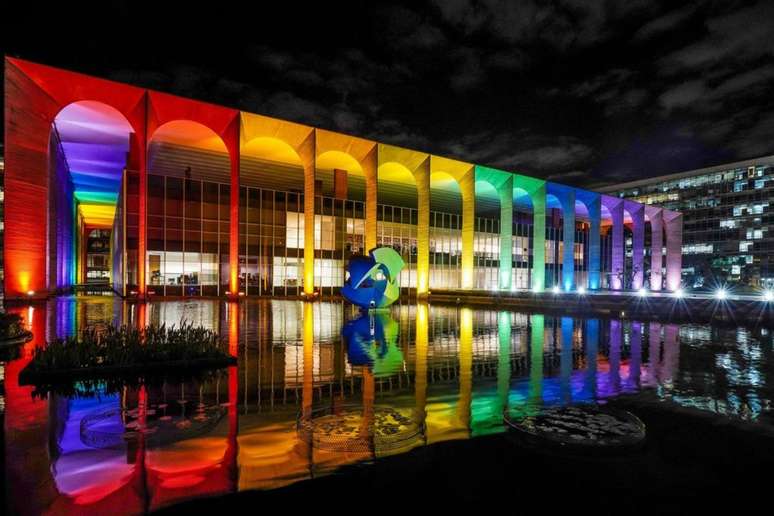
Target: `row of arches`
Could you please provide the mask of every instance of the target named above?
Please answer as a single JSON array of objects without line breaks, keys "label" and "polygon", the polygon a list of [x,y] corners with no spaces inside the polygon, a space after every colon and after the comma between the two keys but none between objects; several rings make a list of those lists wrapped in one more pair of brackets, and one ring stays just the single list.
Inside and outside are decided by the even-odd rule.
[{"label": "row of arches", "polygon": [[[345,255],[408,240],[409,284],[420,294],[427,293],[444,266],[450,274],[435,285],[468,289],[476,288],[478,234],[482,227],[497,248],[488,261],[498,267],[494,288],[511,289],[514,283],[514,219],[521,217],[529,228],[529,288],[540,291],[550,283],[566,288],[624,288],[627,283],[615,276],[603,281],[600,237],[610,233],[610,270],[618,275],[627,265],[636,272],[629,286],[637,288],[643,283],[645,208],[641,205],[524,176],[341,134],[71,73],[18,60],[6,60],[11,122],[7,137],[8,226],[6,290],[10,296],[48,292],[82,282],[89,262],[82,237],[94,228],[112,227],[112,272],[116,288],[143,296],[156,285],[171,293],[205,293],[201,278],[217,286],[216,293],[241,294],[254,281],[276,285],[277,267],[285,285],[295,282],[308,294],[333,276],[342,278]],[[652,237],[654,264],[662,255],[660,241],[667,242],[667,288],[679,286],[679,215],[651,210],[646,219],[668,229],[666,237]],[[584,278],[576,282],[576,247],[579,226],[586,232]],[[628,263],[623,232],[628,224],[632,229],[632,256]],[[409,238],[385,233],[408,225]],[[659,268],[651,274],[651,287],[660,290]],[[551,227],[548,236],[554,247],[546,248],[546,219]],[[546,276],[547,252],[555,274]],[[271,206],[273,221],[265,222],[265,207]],[[40,224],[31,229],[15,217]],[[444,240],[436,235],[440,227],[450,237]],[[32,161],[22,154],[36,148]],[[47,197],[48,207],[32,201]],[[288,218],[276,221],[281,207]],[[284,253],[278,266],[276,248]],[[482,226],[478,216],[489,216]]]}]

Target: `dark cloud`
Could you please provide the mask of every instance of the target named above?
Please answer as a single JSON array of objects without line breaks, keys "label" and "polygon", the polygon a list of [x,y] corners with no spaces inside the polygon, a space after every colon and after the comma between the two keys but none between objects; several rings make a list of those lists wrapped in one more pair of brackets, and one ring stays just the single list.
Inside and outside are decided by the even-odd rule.
[{"label": "dark cloud", "polygon": [[689,4],[660,16],[653,19],[638,29],[634,35],[634,40],[646,40],[669,31],[676,29],[692,16],[696,15],[697,6]]},{"label": "dark cloud", "polygon": [[771,31],[774,18],[774,3],[762,1],[752,5],[708,18],[705,23],[708,34],[703,38],[667,56],[663,60],[665,73],[680,73],[686,68],[700,69],[730,60],[737,64],[764,56],[774,55],[774,39]]},{"label": "dark cloud", "polygon": [[[386,5],[327,3],[221,6],[202,17],[169,4],[122,0],[100,5],[100,13],[113,23],[93,23],[74,5],[54,4],[43,20],[35,10],[16,16],[6,31],[3,50],[10,54],[147,87],[492,166],[582,185],[643,177],[774,152],[774,3],[754,0],[671,2],[667,0],[592,1],[582,0],[433,0]],[[52,46],[50,34],[61,34],[64,26],[68,33]]]}]

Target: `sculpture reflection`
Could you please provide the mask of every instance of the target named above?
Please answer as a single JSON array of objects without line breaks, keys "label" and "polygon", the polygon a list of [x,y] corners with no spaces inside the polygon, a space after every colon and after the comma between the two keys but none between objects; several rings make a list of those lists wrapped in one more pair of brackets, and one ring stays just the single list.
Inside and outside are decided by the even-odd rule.
[{"label": "sculpture reflection", "polygon": [[342,330],[342,335],[347,346],[348,362],[354,366],[367,366],[376,378],[392,374],[401,367],[404,359],[403,354],[398,345],[399,324],[392,317],[388,311],[372,311],[367,313],[363,313],[357,318],[348,322]]}]

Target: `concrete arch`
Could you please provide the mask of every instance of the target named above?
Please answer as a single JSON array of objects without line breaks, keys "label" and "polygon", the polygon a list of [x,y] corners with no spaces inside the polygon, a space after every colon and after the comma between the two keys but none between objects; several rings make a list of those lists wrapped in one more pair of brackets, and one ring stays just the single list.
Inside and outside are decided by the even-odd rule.
[{"label": "concrete arch", "polygon": [[644,250],[645,228],[645,214],[644,205],[630,201],[624,201],[624,205],[625,219],[631,220],[632,230],[632,275],[631,288],[638,291],[644,285]]},{"label": "concrete arch", "polygon": [[430,171],[431,177],[443,173],[451,177],[459,187],[462,200],[462,266],[461,289],[473,289],[474,237],[475,202],[475,167],[471,164],[437,156],[430,156]]},{"label": "concrete arch", "polygon": [[666,240],[666,289],[672,291],[676,291],[681,288],[682,278],[682,244],[683,216],[681,213],[669,210],[662,210],[662,216],[664,225]]},{"label": "concrete arch", "polygon": [[576,216],[579,214],[588,221],[589,227],[587,276],[586,287],[592,290],[598,290],[601,286],[601,280],[600,276],[601,264],[601,247],[600,243],[601,231],[601,202],[600,195],[595,193],[584,190],[576,189]]},{"label": "concrete arch", "polygon": [[605,219],[609,220],[611,227],[612,234],[611,245],[612,249],[611,264],[609,287],[613,290],[621,290],[623,287],[624,263],[624,241],[623,236],[624,214],[624,203],[623,199],[602,194],[601,199]]},{"label": "concrete arch", "polygon": [[514,174],[514,204],[518,207],[526,206],[527,199],[531,205],[533,218],[532,255],[532,264],[531,287],[534,292],[542,292],[545,287],[545,241],[546,195],[546,181],[521,175]]},{"label": "concrete arch", "polygon": [[[184,176],[179,175],[184,173],[176,166],[170,169],[169,165],[164,166],[164,155],[174,154],[175,147],[182,147],[212,153],[209,159],[216,160],[212,162],[214,166],[205,167],[208,172],[218,170],[229,178],[233,175],[232,160],[225,140],[209,127],[199,122],[187,119],[176,119],[160,124],[149,135],[147,142],[147,175],[151,173],[183,179],[188,179],[191,172],[191,166],[186,170]],[[232,222],[239,217],[238,206],[239,193],[236,185],[237,192],[230,191],[230,201],[229,253],[228,285],[223,285],[222,263],[220,245],[217,254],[218,271],[217,290],[224,290],[234,296],[240,291],[238,275],[238,258],[235,266],[231,263],[234,252],[238,253],[239,224]],[[153,230],[147,229],[144,233],[143,254],[138,253],[138,270],[141,264],[146,283],[153,282],[147,269],[149,259],[147,255],[153,245]],[[145,215],[147,216],[150,199],[146,187]],[[191,194],[187,190],[188,181],[185,181],[186,197]],[[169,262],[165,260],[165,269],[168,273]],[[233,205],[237,203],[236,215],[234,214]],[[234,240],[234,227],[238,231]],[[202,179],[198,174],[193,179]],[[138,293],[142,291],[138,284]],[[168,231],[166,239],[170,239]],[[163,249],[168,250],[165,244]]]},{"label": "concrete arch", "polygon": [[50,127],[49,168],[51,191],[49,202],[56,215],[50,219],[50,224],[57,227],[50,235],[50,288],[62,289],[85,280],[86,267],[82,245],[88,229],[112,227],[133,132],[133,126],[121,112],[112,106],[99,101],[84,100],[70,103],[57,113]]},{"label": "concrete arch", "polygon": [[424,296],[429,292],[429,231],[430,209],[430,162],[429,155],[424,153],[389,145],[378,144],[378,178],[396,176],[411,176],[415,185],[417,198],[416,204],[417,208],[417,295]]},{"label": "concrete arch", "polygon": [[[195,122],[209,129],[222,140],[229,156],[230,178],[229,271],[228,294],[237,297],[239,289],[239,224],[239,220],[240,120],[239,111],[206,103],[152,91],[147,93],[147,129],[146,152],[153,137],[159,128],[170,122],[185,121]],[[147,233],[145,220],[147,215],[147,174],[140,174],[140,241],[138,247],[138,272],[138,295],[144,297],[146,289],[145,257],[147,250]]]},{"label": "concrete arch", "polygon": [[649,206],[645,206],[645,216],[650,224],[651,232],[651,246],[650,283],[650,290],[658,291],[662,290],[663,276],[662,270],[663,266],[663,257],[662,252],[664,240],[664,229],[662,212],[661,208]]},{"label": "concrete arch", "polygon": [[241,112],[240,117],[240,154],[259,155],[267,159],[286,162],[303,167],[304,211],[304,249],[303,284],[304,294],[308,296],[314,294],[314,234],[315,224],[314,203],[315,195],[316,145],[315,128],[251,113]]},{"label": "concrete arch", "polygon": [[315,133],[315,168],[339,168],[355,174],[362,174],[365,178],[365,234],[364,243],[366,252],[376,247],[377,215],[377,174],[378,152],[377,144],[372,141],[328,131],[317,129]]},{"label": "concrete arch", "polygon": [[498,287],[502,290],[510,290],[512,279],[512,266],[513,262],[512,253],[513,219],[513,199],[514,185],[513,174],[487,167],[475,166],[475,173],[476,185],[481,184],[487,185],[493,189],[499,201],[500,223],[500,236]]},{"label": "concrete arch", "polygon": [[[563,232],[562,275],[561,282],[563,290],[568,291],[575,289],[574,260],[575,228],[575,189],[566,186],[553,183],[547,183],[547,206],[560,208],[562,212]],[[556,199],[555,204],[552,203],[552,199]]]}]

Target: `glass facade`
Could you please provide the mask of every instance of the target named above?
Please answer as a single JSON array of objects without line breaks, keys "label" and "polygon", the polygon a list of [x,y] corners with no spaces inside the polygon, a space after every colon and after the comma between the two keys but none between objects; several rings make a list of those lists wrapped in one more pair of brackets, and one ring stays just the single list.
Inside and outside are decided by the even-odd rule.
[{"label": "glass facade", "polygon": [[764,158],[614,186],[604,189],[618,196],[646,204],[682,212],[684,217],[683,242],[683,283],[690,288],[711,287],[724,283],[748,287],[774,287],[774,263],[770,257],[774,247],[774,237],[769,230],[772,220],[770,205],[774,190],[774,156]]},{"label": "glass facade", "polygon": [[[210,176],[221,177],[220,170],[199,169],[193,178],[149,173],[147,217],[148,245],[145,257],[147,285],[151,294],[169,296],[218,296],[228,292],[229,220],[230,185],[205,179]],[[296,296],[303,292],[304,248],[304,193],[260,187],[262,174],[251,173],[250,186],[240,186],[239,207],[239,293],[250,296]],[[315,252],[314,275],[315,286],[324,295],[335,295],[344,284],[346,263],[352,255],[365,252],[365,201],[317,195],[315,199]],[[462,275],[462,214],[431,211],[429,239],[429,288],[439,290],[460,288]],[[399,278],[399,285],[405,293],[417,289],[417,235],[418,209],[413,207],[377,204],[377,245],[393,247],[402,257],[406,265]],[[125,274],[128,292],[137,288],[138,176],[129,169],[119,199],[111,246],[119,253],[125,252],[126,267],[113,255],[114,286],[120,290],[120,282],[116,276]],[[493,217],[476,217],[474,239],[474,284],[476,289],[497,290],[500,270],[500,219]],[[515,211],[513,217],[511,279],[512,290],[529,289],[532,281],[533,230],[531,213]],[[563,241],[561,210],[549,210],[546,220],[545,261],[545,285],[561,285]],[[588,222],[577,220],[576,224],[574,265],[577,284],[586,284],[589,259]],[[189,157],[197,152],[188,149]]]},{"label": "glass facade", "polygon": [[[227,278],[220,278],[219,270],[227,270],[228,244],[229,204],[230,186],[201,180],[148,174],[148,249],[146,256],[147,284],[154,293],[168,296],[191,295],[219,295],[221,283],[227,283]],[[222,260],[225,267],[219,267]]]}]

